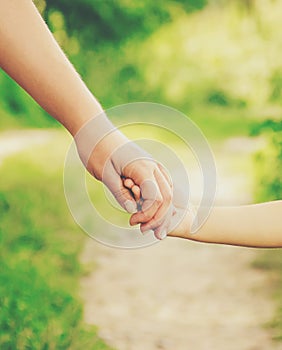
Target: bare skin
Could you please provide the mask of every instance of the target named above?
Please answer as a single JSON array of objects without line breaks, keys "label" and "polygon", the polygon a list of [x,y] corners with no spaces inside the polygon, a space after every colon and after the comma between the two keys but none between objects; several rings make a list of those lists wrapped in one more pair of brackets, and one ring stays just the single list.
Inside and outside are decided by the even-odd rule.
[{"label": "bare skin", "polygon": [[191,234],[189,229],[191,224],[191,219],[188,214],[185,218],[174,231],[169,233],[170,236],[183,238],[208,243],[214,243],[243,246],[247,247],[268,248],[282,248],[282,222],[281,218],[282,208],[282,201],[271,202],[233,207],[214,207],[205,223],[195,234]]},{"label": "bare skin", "polygon": [[[274,201],[259,204],[247,205],[232,207],[214,207],[211,212],[205,223],[200,227],[196,233],[191,233],[191,229],[193,218],[191,213],[188,210],[184,218],[173,231],[169,232],[167,236],[182,238],[202,242],[241,246],[259,248],[282,248],[282,222],[281,218],[282,208],[282,201]],[[124,185],[131,190],[137,202],[142,200],[140,190],[131,179],[124,179]],[[176,212],[182,209],[176,208]]]},{"label": "bare skin", "polygon": [[[103,112],[102,107],[86,86],[57,43],[31,0],[1,0],[0,5],[1,20],[0,25],[0,67],[30,94],[50,115],[56,119],[74,136],[76,135],[83,125]],[[148,225],[153,228],[157,228],[164,222],[166,214],[171,205],[171,188],[164,174],[156,163],[145,159],[139,159],[125,167],[122,174],[113,174],[119,187],[117,192],[126,199],[132,200],[130,193],[123,185],[120,175],[130,177],[142,188],[143,181],[151,181],[157,190],[155,197],[147,207],[143,206],[141,210],[131,216],[131,224]],[[102,181],[102,174],[106,162],[114,150],[129,141],[121,132],[117,131],[105,137],[97,144],[86,166],[90,173],[98,179]]]}]

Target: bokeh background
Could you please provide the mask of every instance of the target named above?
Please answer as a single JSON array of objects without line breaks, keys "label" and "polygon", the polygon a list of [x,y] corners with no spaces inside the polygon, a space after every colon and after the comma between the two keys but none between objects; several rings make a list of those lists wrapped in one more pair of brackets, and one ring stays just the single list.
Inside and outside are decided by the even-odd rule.
[{"label": "bokeh background", "polygon": [[[141,252],[116,252],[89,241],[74,223],[65,203],[62,181],[63,164],[70,138],[64,129],[37,105],[29,96],[1,70],[0,75],[0,261],[0,349],[8,349],[135,349],[209,349],[213,346],[222,349],[277,349],[282,340],[282,250],[254,250],[218,247],[171,240]],[[282,30],[282,2],[278,0],[176,0],[172,1],[92,0],[34,0],[36,5],[60,44],[86,83],[105,108],[130,102],[143,101],[162,103],[182,111],[199,126],[209,141],[216,157],[219,173],[218,204],[242,204],[282,198]],[[248,308],[246,303],[263,301],[264,309]],[[236,286],[242,278],[243,295],[238,297]],[[237,275],[231,285],[225,284],[232,272]],[[217,310],[208,308],[217,299],[221,299]],[[101,188],[93,195],[102,201],[103,193]],[[189,276],[186,270],[193,267],[198,273]],[[248,332],[253,335],[253,343],[247,342]],[[223,265],[227,268],[224,274],[218,272]],[[170,299],[179,300],[179,304],[168,303]],[[223,323],[227,316],[230,321],[228,327]],[[132,285],[124,283],[128,275]],[[161,308],[168,304],[168,313]],[[178,335],[182,327],[187,330]],[[199,309],[189,308],[190,303]],[[206,271],[200,266],[209,266]],[[174,280],[175,275],[183,276]]]}]

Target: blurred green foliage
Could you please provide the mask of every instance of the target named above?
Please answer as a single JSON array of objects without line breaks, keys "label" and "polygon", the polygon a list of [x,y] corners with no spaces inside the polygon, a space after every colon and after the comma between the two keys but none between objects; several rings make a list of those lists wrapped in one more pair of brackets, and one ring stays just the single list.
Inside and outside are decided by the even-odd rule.
[{"label": "blurred green foliage", "polygon": [[[257,156],[257,200],[282,199],[282,139],[281,132],[282,98],[282,37],[281,24],[282,2],[277,0],[240,0],[236,1],[214,0],[137,1],[127,0],[34,0],[37,6],[57,39],[91,90],[106,108],[119,104],[135,101],[151,101],[167,104],[188,114],[202,129],[209,138],[218,139],[247,133],[251,119],[263,121],[253,132],[263,134],[269,141],[268,148]],[[1,262],[0,279],[1,327],[0,349],[29,349],[31,342],[44,349],[77,349],[84,348],[107,349],[98,339],[92,341],[90,346],[86,345],[90,335],[81,323],[81,306],[73,292],[73,283],[81,274],[81,268],[77,262],[80,243],[74,233],[72,219],[68,217],[61,190],[53,181],[59,175],[46,172],[42,165],[32,166],[14,159],[0,171],[6,180],[1,182],[0,193],[0,258]],[[0,70],[0,103],[1,109],[0,128],[21,127],[49,127],[59,125],[35,104],[29,96]],[[281,253],[272,251],[261,255],[256,263],[258,267],[266,268],[281,276]],[[278,337],[282,338],[282,306],[280,306],[274,324]],[[279,305],[282,305],[282,281],[277,277],[276,292]]]},{"label": "blurred green foliage", "polygon": [[[252,135],[264,135],[267,141],[267,145],[264,150],[257,153],[256,156],[256,170],[255,174],[256,178],[256,189],[255,198],[258,202],[282,199],[282,120],[265,119],[263,122],[255,124],[252,130]],[[268,324],[274,331],[274,338],[277,340],[282,341],[282,254],[281,249],[277,250],[267,250],[259,254],[258,255],[254,263],[255,267],[265,270],[272,274],[273,285],[272,283],[274,297],[277,304],[277,308],[273,320]]]},{"label": "blurred green foliage", "polygon": [[[116,44],[132,38],[144,38],[151,34],[163,24],[173,21],[180,12],[185,13],[189,13],[201,9],[208,4],[208,0],[177,0],[155,1],[145,0],[141,2],[135,2],[131,0],[78,0],[74,3],[70,3],[66,0],[33,0],[41,13],[45,18],[52,30],[53,28],[53,21],[49,19],[53,12],[59,12],[65,15],[65,27],[69,35],[74,36],[78,36],[83,43],[89,48],[89,38],[92,46],[108,43]],[[251,10],[254,6],[254,0],[238,0],[237,2],[241,8]],[[214,0],[209,2],[222,6],[225,1],[218,0]]]},{"label": "blurred green foliage", "polygon": [[268,272],[269,276],[270,276],[272,293],[276,304],[276,309],[273,317],[266,325],[272,332],[273,339],[279,342],[282,342],[282,258],[281,249],[273,249],[271,250],[266,250],[258,254],[253,264],[254,267]]},{"label": "blurred green foliage", "polygon": [[[84,349],[103,350],[110,349],[97,335],[97,330],[93,327],[86,326],[83,322],[82,305],[78,295],[79,280],[84,272],[78,258],[83,242],[84,236],[77,233],[77,228],[66,206],[62,185],[58,180],[62,175],[62,162],[61,157],[56,158],[56,154],[50,146],[38,149],[39,153],[30,155],[24,154],[9,159],[0,169],[0,177],[6,179],[0,183],[0,324],[0,350],[9,350],[13,349],[24,350],[30,349],[43,350],[71,349],[76,350]],[[44,152],[44,161],[39,157]],[[44,162],[48,162],[48,166],[44,166]]]},{"label": "blurred green foliage", "polygon": [[53,119],[33,101],[31,97],[22,89],[9,77],[0,69],[0,111],[1,115],[0,122],[0,129],[14,128],[23,127],[45,127],[56,126],[59,124]]},{"label": "blurred green foliage", "polygon": [[[87,84],[105,108],[133,101],[152,101],[166,104],[181,110],[205,128],[205,121],[201,122],[207,113],[212,121],[207,128],[231,130],[228,126],[234,115],[240,116],[244,115],[246,122],[251,118],[277,117],[281,114],[282,68],[280,57],[282,38],[280,28],[282,5],[280,1],[252,0],[247,1],[193,0],[159,1],[103,0],[82,0],[71,2],[64,0],[35,0],[36,4],[59,42]],[[0,122],[0,128],[18,125],[27,126],[53,126],[53,120],[43,112],[14,84],[1,72],[0,77],[0,102],[3,115]],[[244,120],[240,121],[242,129],[239,133],[245,133]]]},{"label": "blurred green foliage", "polygon": [[162,25],[172,20],[172,9],[177,7],[186,12],[201,8],[205,5],[206,0],[199,0],[185,1],[181,0],[169,1],[156,1],[144,0],[140,2],[136,2],[129,0],[79,0],[71,3],[67,0],[46,0],[46,5],[43,14],[52,30],[53,27],[52,15],[56,10],[64,14],[66,31],[71,36],[75,36],[79,38],[80,42],[84,44],[87,49],[108,44],[117,45],[129,39],[139,40],[145,38],[157,29]]},{"label": "blurred green foliage", "polygon": [[256,124],[252,129],[251,135],[264,135],[267,141],[267,145],[264,150],[257,153],[256,156],[256,180],[257,184],[256,189],[256,201],[275,200],[282,199],[282,120],[277,120],[267,119],[262,122]]}]

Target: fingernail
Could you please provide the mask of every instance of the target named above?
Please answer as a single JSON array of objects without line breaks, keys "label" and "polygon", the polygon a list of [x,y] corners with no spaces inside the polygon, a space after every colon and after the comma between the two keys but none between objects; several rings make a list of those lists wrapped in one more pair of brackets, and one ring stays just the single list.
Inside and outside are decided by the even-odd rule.
[{"label": "fingernail", "polygon": [[130,200],[128,200],[124,203],[125,209],[126,207],[127,212],[131,213],[135,213],[136,211],[136,203]]},{"label": "fingernail", "polygon": [[161,231],[158,235],[160,240],[163,240],[167,235],[167,234],[166,230]]}]

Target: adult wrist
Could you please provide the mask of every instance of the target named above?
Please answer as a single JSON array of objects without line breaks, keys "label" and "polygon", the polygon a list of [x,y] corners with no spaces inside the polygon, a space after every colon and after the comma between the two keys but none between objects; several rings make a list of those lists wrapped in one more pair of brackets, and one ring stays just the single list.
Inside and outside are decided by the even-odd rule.
[{"label": "adult wrist", "polygon": [[128,142],[128,139],[113,125],[104,112],[103,112],[87,121],[74,136],[78,151],[81,159],[86,168],[90,171],[90,173],[98,179],[101,180],[104,166],[107,160],[116,149]]}]

